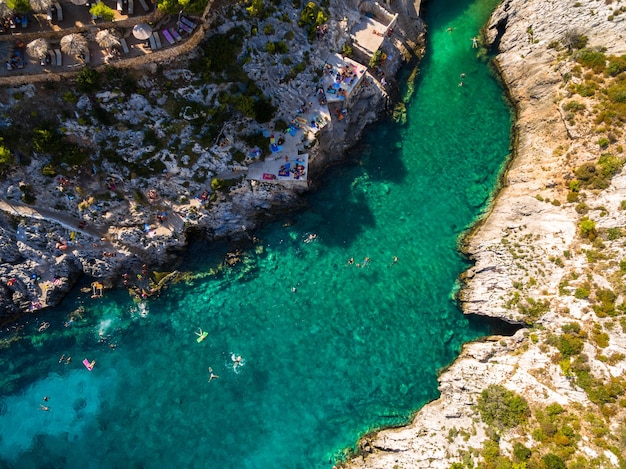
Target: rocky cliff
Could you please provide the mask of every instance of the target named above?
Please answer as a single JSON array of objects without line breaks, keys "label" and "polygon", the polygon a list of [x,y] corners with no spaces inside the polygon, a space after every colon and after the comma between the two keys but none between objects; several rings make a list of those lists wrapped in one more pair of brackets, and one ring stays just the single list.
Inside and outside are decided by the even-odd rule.
[{"label": "rocky cliff", "polygon": [[[239,45],[226,52],[222,42],[220,61],[232,61],[229,71],[207,65],[203,43],[189,54],[150,64],[136,70],[123,66],[79,73],[80,84],[99,82],[99,86],[78,86],[79,81],[43,82],[24,76],[24,83],[2,89],[3,135],[30,135],[13,148],[15,164],[0,163],[0,209],[4,214],[0,220],[0,318],[56,305],[82,273],[109,286],[133,286],[135,275],[153,268],[175,265],[178,253],[185,248],[190,229],[210,239],[242,239],[267,218],[302,205],[300,195],[312,186],[305,184],[269,184],[244,178],[256,145],[270,146],[263,133],[284,132],[277,124],[292,121],[304,98],[315,93],[327,56],[354,42],[350,32],[363,15],[357,2],[330,1],[325,32],[312,41],[306,26],[297,25],[302,9],[288,1],[267,11],[252,11],[239,4],[223,5],[211,12],[207,41],[220,35]],[[347,150],[357,142],[367,126],[384,115],[390,93],[369,71],[347,103],[344,120],[334,119],[310,141],[303,140],[297,150],[307,150],[310,156],[309,182],[313,182],[328,165],[343,159]],[[402,20],[381,46],[390,59],[379,65],[390,81],[401,65],[421,53],[422,22]],[[275,111],[272,121],[262,124],[245,115],[246,89],[269,98]],[[289,49],[278,55],[266,48],[267,41]],[[151,293],[147,285],[139,285],[142,295]],[[69,158],[81,163],[58,161]],[[392,13],[377,6],[386,16]],[[55,119],[59,128],[49,127]],[[231,100],[239,92],[238,103]]]},{"label": "rocky cliff", "polygon": [[351,461],[350,467],[393,468],[538,467],[623,467],[625,458],[623,432],[626,341],[624,333],[624,242],[626,219],[623,122],[626,117],[622,104],[626,46],[623,2],[595,2],[504,0],[494,13],[483,35],[485,45],[498,48],[495,62],[517,110],[515,154],[498,195],[484,221],[466,238],[464,247],[476,264],[466,273],[460,299],[465,313],[493,316],[529,326],[511,337],[496,338],[466,345],[457,361],[440,376],[441,398],[421,409],[407,428],[382,431],[361,441],[361,455]]}]

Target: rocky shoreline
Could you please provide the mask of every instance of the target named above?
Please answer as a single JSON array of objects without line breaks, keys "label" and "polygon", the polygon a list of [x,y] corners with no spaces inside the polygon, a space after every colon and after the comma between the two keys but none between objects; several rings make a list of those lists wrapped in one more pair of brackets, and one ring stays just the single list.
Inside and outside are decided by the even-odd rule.
[{"label": "rocky shoreline", "polygon": [[[344,160],[347,150],[358,142],[367,126],[385,116],[394,76],[402,64],[421,56],[424,24],[401,17],[393,32],[381,47],[389,58],[377,68],[379,77],[367,72],[362,85],[344,106],[346,119],[334,120],[318,132],[313,142],[304,142],[309,154],[309,183],[271,184],[245,179],[245,171],[251,160],[232,156],[249,153],[249,144],[237,140],[237,132],[272,131],[271,123],[263,125],[242,117],[223,124],[217,139],[200,144],[191,131],[198,125],[186,115],[188,108],[178,115],[170,111],[172,99],[184,100],[199,110],[222,92],[223,86],[203,85],[204,90],[194,89],[195,78],[189,68],[200,53],[197,49],[186,56],[140,67],[134,94],[117,87],[92,93],[76,92],[76,83],[28,81],[5,89],[0,107],[15,116],[32,114],[32,105],[65,108],[59,118],[62,131],[59,137],[92,156],[81,166],[60,165],[63,171],[50,172],[50,159],[47,154],[15,155],[18,164],[7,170],[0,189],[0,318],[6,321],[20,314],[56,306],[83,274],[108,287],[132,287],[148,296],[151,292],[147,285],[130,285],[127,279],[154,269],[172,269],[187,244],[188,232],[198,233],[208,240],[228,239],[233,241],[251,238],[250,233],[274,214],[301,206],[301,194],[311,189],[326,167]],[[310,44],[303,28],[292,28],[299,10],[286,6],[282,19],[266,18],[265,31],[279,37],[292,29],[301,48],[289,52],[283,62],[296,61],[305,53],[309,64],[297,79],[283,82],[284,65],[256,67],[273,60],[254,35],[246,37],[247,50],[256,50],[245,65],[265,94],[272,97],[277,110],[273,122],[289,122],[305,94],[315,91],[316,77],[330,51],[339,51],[351,39],[350,30],[362,16],[357,5],[330,2],[329,33]],[[208,15],[217,28],[208,28],[207,37],[230,32],[246,22],[245,18],[225,17],[223,7]],[[380,76],[386,76],[389,84],[380,83]]]},{"label": "rocky shoreline", "polygon": [[[457,360],[439,377],[441,397],[420,410],[407,427],[382,431],[361,440],[358,454],[347,467],[396,468],[547,467],[622,467],[625,459],[622,432],[626,340],[623,319],[624,285],[619,265],[625,254],[621,238],[626,219],[624,212],[623,134],[617,112],[605,120],[596,117],[612,103],[600,94],[583,88],[615,90],[611,77],[620,76],[621,66],[611,69],[626,50],[626,25],[611,1],[583,5],[569,0],[552,2],[505,0],[494,12],[484,33],[485,43],[498,49],[495,63],[516,109],[514,157],[503,180],[503,187],[483,220],[464,241],[464,248],[475,264],[464,275],[464,285],[459,297],[464,312],[528,325],[511,337],[495,337],[466,345]],[[486,416],[484,400],[494,388],[512,393],[528,406],[522,417],[509,426],[496,425]],[[599,182],[588,183],[585,171],[597,174],[606,160],[616,161]],[[588,66],[588,57],[599,57],[596,70]],[[618,383],[612,393],[603,394],[612,385]]]}]

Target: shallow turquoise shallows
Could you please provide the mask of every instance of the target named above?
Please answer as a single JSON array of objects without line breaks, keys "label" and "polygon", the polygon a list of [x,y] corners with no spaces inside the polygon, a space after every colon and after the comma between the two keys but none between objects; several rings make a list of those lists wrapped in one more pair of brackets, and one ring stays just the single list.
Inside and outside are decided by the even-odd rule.
[{"label": "shallow turquoise shallows", "polygon": [[[468,266],[455,248],[460,234],[481,214],[508,154],[511,118],[501,91],[485,64],[477,59],[471,42],[495,4],[495,0],[443,1],[428,4],[429,47],[404,127],[387,122],[371,129],[359,152],[360,164],[331,169],[320,192],[309,196],[310,208],[292,219],[274,223],[257,234],[260,242],[246,254],[244,263],[217,276],[207,273],[226,251],[194,242],[182,268],[206,274],[187,284],[177,284],[143,306],[134,304],[125,291],[108,292],[98,301],[77,293],[54,311],[28,318],[19,341],[0,351],[2,374],[0,381],[0,466],[19,468],[130,468],[330,468],[345,449],[371,429],[407,422],[413,412],[437,396],[437,372],[454,360],[463,343],[491,332],[486,324],[464,317],[452,300],[458,276]],[[84,319],[65,326],[67,315],[81,303],[87,308]],[[198,344],[195,333],[201,327],[209,336]],[[37,326],[45,318],[52,326],[38,334]],[[81,362],[85,358],[97,362],[91,372]],[[209,382],[209,366],[218,377]]]}]

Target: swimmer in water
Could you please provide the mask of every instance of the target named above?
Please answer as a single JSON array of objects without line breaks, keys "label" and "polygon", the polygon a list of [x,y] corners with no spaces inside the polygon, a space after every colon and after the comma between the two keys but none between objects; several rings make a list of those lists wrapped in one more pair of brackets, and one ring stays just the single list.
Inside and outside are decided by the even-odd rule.
[{"label": "swimmer in water", "polygon": [[42,404],[40,404],[40,410],[47,411],[51,410],[49,408],[49,407],[46,406]]},{"label": "swimmer in water", "polygon": [[210,382],[214,379],[218,379],[219,377],[219,376],[214,374],[213,371],[214,370],[210,367],[209,366],[208,370],[210,374],[208,382]]},{"label": "swimmer in water", "polygon": [[231,360],[234,362],[233,365],[233,369],[236,373],[238,367],[241,366],[243,366],[243,359],[241,355],[235,355],[234,352],[231,356]]}]

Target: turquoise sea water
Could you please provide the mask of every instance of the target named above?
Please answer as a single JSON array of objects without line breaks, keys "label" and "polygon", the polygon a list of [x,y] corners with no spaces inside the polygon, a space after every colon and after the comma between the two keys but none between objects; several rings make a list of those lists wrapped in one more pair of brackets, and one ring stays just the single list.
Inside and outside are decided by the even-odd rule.
[{"label": "turquoise sea water", "polygon": [[[478,61],[470,42],[495,5],[495,0],[443,1],[428,4],[429,46],[404,128],[387,122],[372,129],[358,152],[360,164],[334,168],[326,175],[323,189],[309,197],[310,208],[292,219],[274,223],[257,233],[260,242],[246,251],[244,264],[216,276],[207,272],[224,257],[224,248],[194,243],[182,268],[208,274],[187,284],[176,285],[144,305],[135,305],[124,291],[107,292],[104,299],[94,300],[78,293],[44,317],[52,326],[42,334],[35,331],[45,315],[27,318],[19,340],[0,352],[0,467],[108,468],[112,467],[329,468],[345,447],[354,445],[359,436],[374,428],[402,423],[423,404],[437,397],[436,372],[453,361],[463,343],[491,332],[487,325],[463,316],[452,299],[457,277],[468,266],[455,248],[459,235],[477,218],[494,186],[509,149],[510,113],[486,64]],[[84,318],[65,328],[68,313],[81,303],[87,308]],[[200,327],[210,335],[198,344],[194,332]],[[81,363],[84,357],[97,362],[91,373]],[[209,382],[208,366],[220,377]],[[232,355],[243,357],[241,366],[234,365]],[[58,362],[62,355],[73,357],[71,363]],[[310,233],[318,235],[312,242],[304,242]],[[464,86],[459,87],[460,73],[465,73]]]}]

